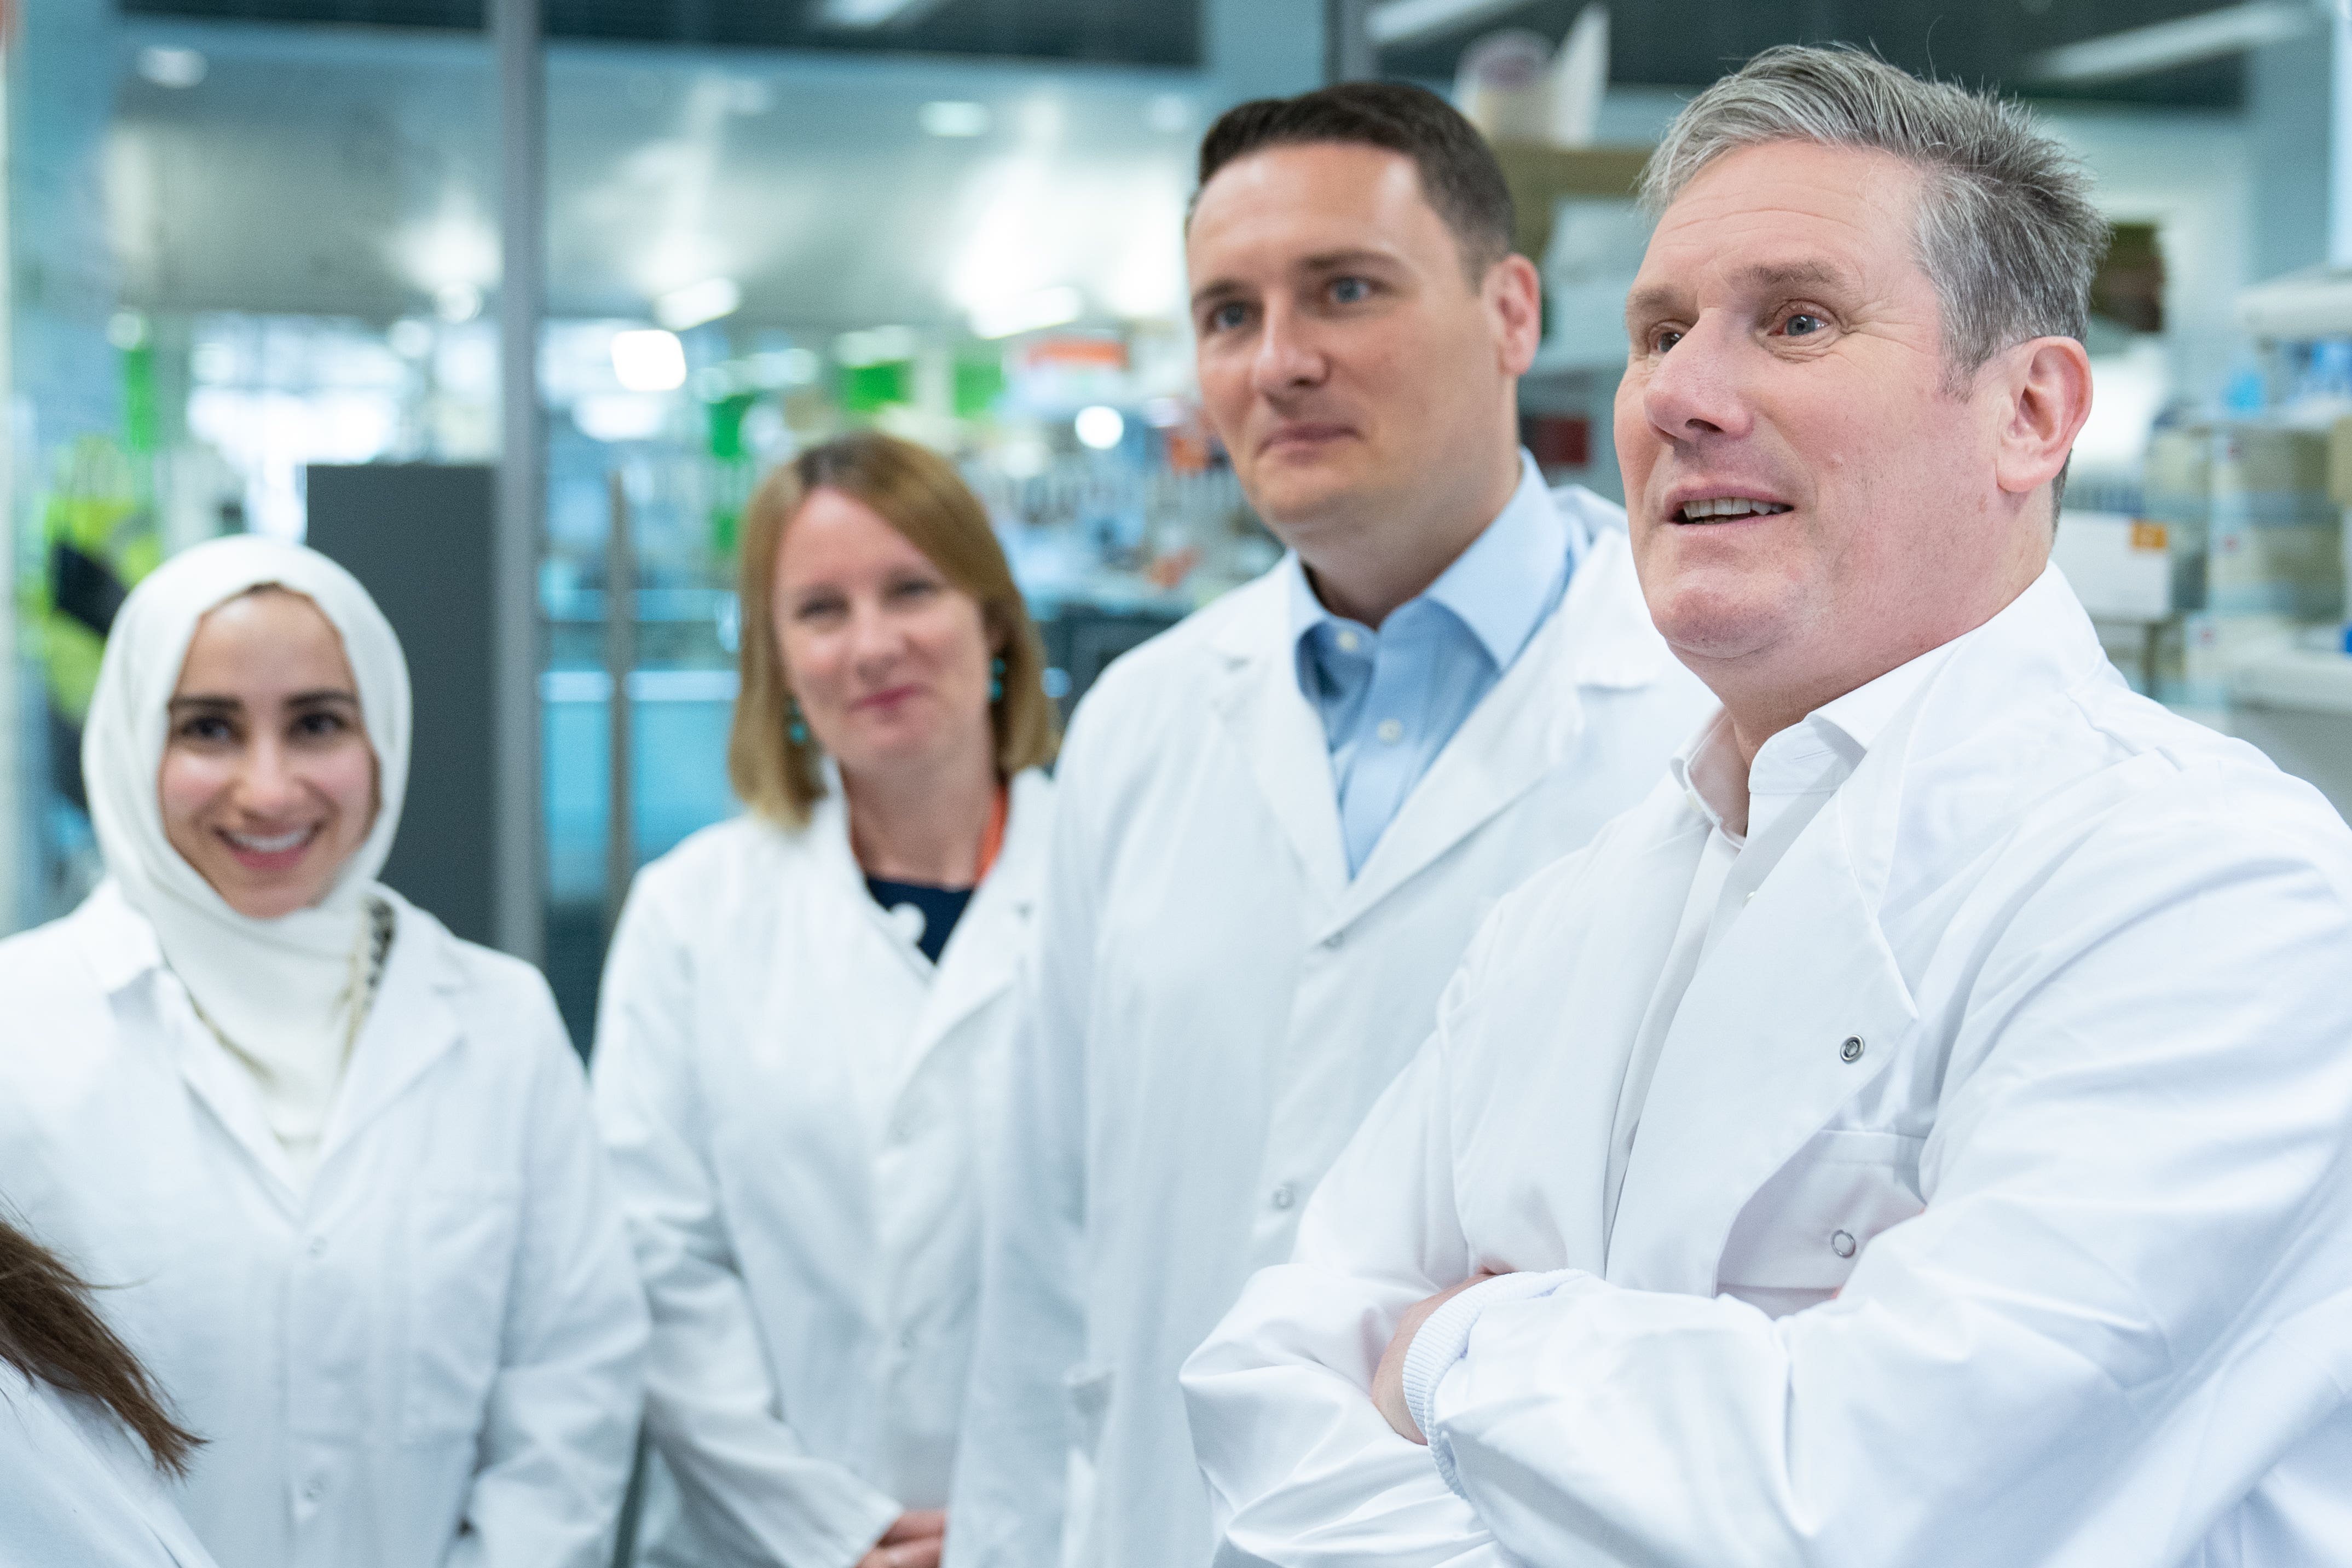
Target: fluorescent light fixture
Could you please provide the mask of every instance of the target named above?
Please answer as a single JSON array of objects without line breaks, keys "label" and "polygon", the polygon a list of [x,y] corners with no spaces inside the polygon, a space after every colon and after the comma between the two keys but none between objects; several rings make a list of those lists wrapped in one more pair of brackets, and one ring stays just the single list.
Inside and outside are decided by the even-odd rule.
[{"label": "fluorescent light fixture", "polygon": [[649,440],[659,434],[665,426],[668,405],[660,398],[641,393],[600,393],[581,399],[572,409],[574,426],[592,440],[610,444]]},{"label": "fluorescent light fixture", "polygon": [[796,347],[783,350],[762,351],[752,356],[749,365],[752,384],[767,390],[812,384],[818,379],[822,366],[817,355],[805,348]]},{"label": "fluorescent light fixture", "polygon": [[922,104],[919,111],[919,122],[925,133],[942,138],[974,138],[984,134],[991,127],[992,117],[987,106],[979,102],[958,100],[935,100]]},{"label": "fluorescent light fixture", "polygon": [[1118,411],[1109,406],[1097,404],[1081,409],[1075,417],[1075,429],[1078,440],[1088,448],[1098,451],[1108,451],[1117,446],[1125,434],[1125,420]]},{"label": "fluorescent light fixture", "polygon": [[169,89],[184,89],[198,86],[208,75],[208,61],[201,52],[192,48],[152,46],[141,49],[137,57],[137,68],[140,75],[152,84]]},{"label": "fluorescent light fixture", "polygon": [[1027,295],[973,308],[969,320],[974,335],[982,339],[997,339],[1062,325],[1076,320],[1083,312],[1083,299],[1077,288],[1066,285],[1040,289]]},{"label": "fluorescent light fixture", "polygon": [[840,364],[851,368],[907,361],[915,358],[919,341],[912,329],[902,326],[887,326],[839,334],[834,344],[835,358]]},{"label": "fluorescent light fixture", "polygon": [[820,26],[839,28],[869,29],[886,26],[908,26],[923,19],[943,4],[945,0],[823,0],[816,14]]},{"label": "fluorescent light fixture", "polygon": [[2132,78],[2221,58],[2303,36],[2321,21],[2321,10],[2308,0],[2249,0],[2242,4],[2130,29],[2046,51],[2027,61],[2027,71],[2033,79],[2088,83]]},{"label": "fluorescent light fixture", "polygon": [[1415,42],[1433,36],[1462,30],[1524,7],[1528,0],[1381,0],[1365,15],[1366,34],[1374,47],[1388,47]]},{"label": "fluorescent light fixture", "polygon": [[654,315],[661,326],[672,331],[683,331],[733,314],[741,305],[741,288],[732,278],[715,277],[660,295],[655,301]]},{"label": "fluorescent light fixture", "polygon": [[687,379],[687,365],[682,345],[674,334],[665,329],[637,329],[620,332],[614,339],[611,351],[614,374],[625,390],[639,392],[673,392],[683,386]]}]

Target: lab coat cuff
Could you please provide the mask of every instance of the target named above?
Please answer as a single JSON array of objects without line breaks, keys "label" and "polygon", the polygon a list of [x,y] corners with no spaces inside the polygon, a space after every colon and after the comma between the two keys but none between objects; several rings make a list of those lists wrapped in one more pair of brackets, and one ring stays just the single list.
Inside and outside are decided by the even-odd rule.
[{"label": "lab coat cuff", "polygon": [[1428,1443],[1433,1459],[1448,1488],[1460,1494],[1450,1446],[1437,1427],[1434,1410],[1436,1392],[1444,1378],[1464,1359],[1478,1316],[1490,1305],[1548,1296],[1579,1274],[1577,1270],[1501,1274],[1454,1297],[1422,1324],[1409,1347],[1402,1373],[1403,1392],[1409,1412]]}]

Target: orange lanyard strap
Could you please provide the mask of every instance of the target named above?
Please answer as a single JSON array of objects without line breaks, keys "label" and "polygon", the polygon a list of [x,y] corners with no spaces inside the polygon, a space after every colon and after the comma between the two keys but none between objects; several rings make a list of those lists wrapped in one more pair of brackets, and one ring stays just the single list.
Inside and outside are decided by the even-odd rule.
[{"label": "orange lanyard strap", "polygon": [[981,845],[974,882],[975,886],[984,880],[999,857],[1005,835],[1009,813],[1009,788],[1001,782],[995,797],[990,821]]}]

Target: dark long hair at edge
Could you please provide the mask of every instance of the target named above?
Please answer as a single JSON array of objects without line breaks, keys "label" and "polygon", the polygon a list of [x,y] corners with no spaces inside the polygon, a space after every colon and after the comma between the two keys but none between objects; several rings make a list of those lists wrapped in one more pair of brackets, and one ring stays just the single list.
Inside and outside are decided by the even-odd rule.
[{"label": "dark long hair at edge", "polygon": [[100,1403],[139,1437],[158,1468],[184,1477],[190,1454],[203,1441],[173,1420],[149,1374],[89,1303],[89,1288],[57,1257],[0,1216],[0,1359],[30,1378]]}]

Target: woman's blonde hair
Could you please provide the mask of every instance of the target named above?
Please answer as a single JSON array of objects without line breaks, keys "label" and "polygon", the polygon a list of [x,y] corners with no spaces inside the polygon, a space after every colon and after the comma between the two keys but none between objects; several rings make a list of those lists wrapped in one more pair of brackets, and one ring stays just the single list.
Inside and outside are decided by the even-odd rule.
[{"label": "woman's blonde hair", "polygon": [[919,550],[957,589],[979,601],[994,654],[1003,662],[1000,695],[991,705],[997,768],[1003,777],[1051,762],[1059,746],[1058,716],[1044,688],[1045,652],[983,507],[948,461],[922,446],[878,433],[865,431],[815,446],[771,473],[755,491],[743,516],[739,581],[740,681],[729,742],[729,775],[735,792],[751,811],[787,827],[803,826],[826,788],[815,741],[794,738],[789,712],[790,694],[774,630],[773,589],[777,559],[788,525],[814,492],[830,488],[871,508]]}]

